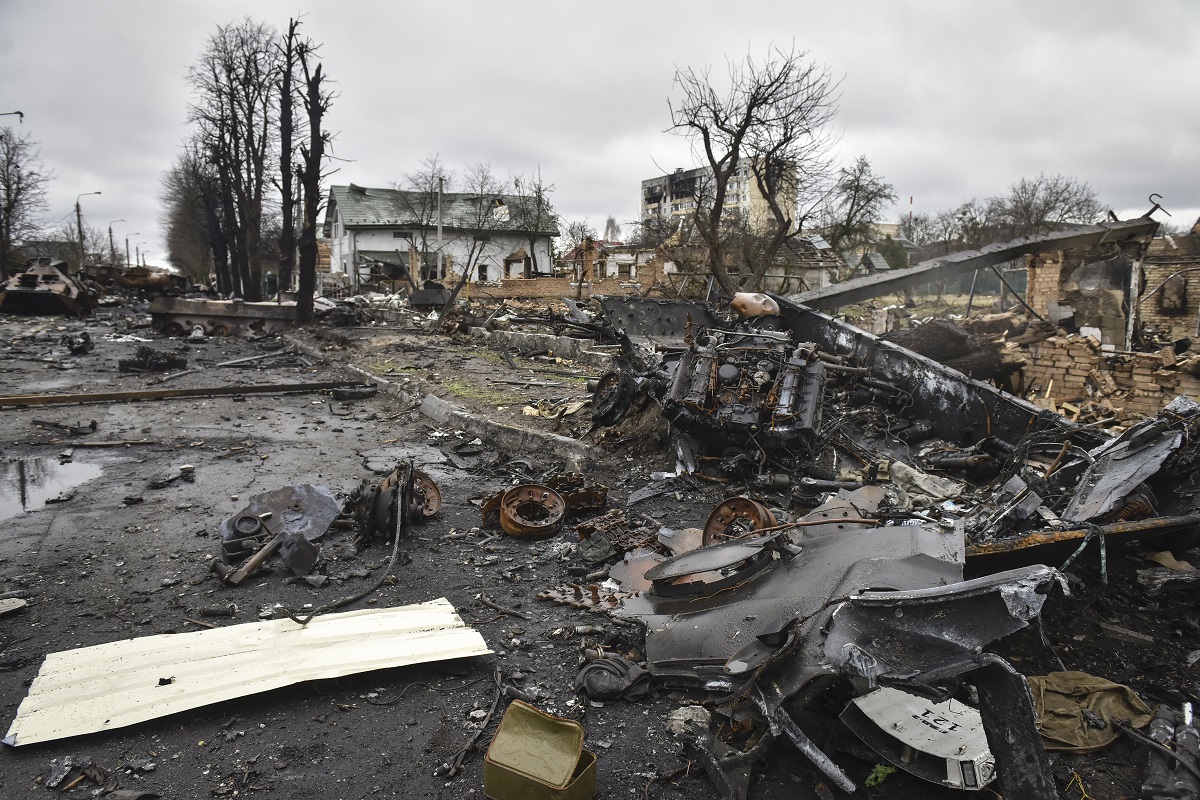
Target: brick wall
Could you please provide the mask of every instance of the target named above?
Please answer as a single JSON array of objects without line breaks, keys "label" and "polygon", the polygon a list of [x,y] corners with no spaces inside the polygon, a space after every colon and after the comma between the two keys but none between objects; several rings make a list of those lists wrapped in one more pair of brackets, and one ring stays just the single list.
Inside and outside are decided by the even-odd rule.
[{"label": "brick wall", "polygon": [[1026,302],[1040,314],[1044,316],[1048,315],[1047,302],[1058,301],[1063,259],[1061,251],[1047,254],[1027,257],[1027,275]]},{"label": "brick wall", "polygon": [[[484,284],[471,283],[468,296],[472,299],[489,300],[512,299],[540,299],[555,300],[562,297],[576,297],[577,291],[572,277],[541,277],[527,279],[521,278],[505,279],[496,283]],[[652,283],[639,280],[633,282],[612,278],[599,281],[585,282],[582,294],[583,300],[595,295],[621,295],[644,294]],[[640,287],[631,284],[640,284]]]},{"label": "brick wall", "polygon": [[[564,297],[576,297],[578,290],[572,275],[557,277],[517,278],[504,279],[498,282],[472,283],[464,291],[470,298],[484,300],[517,299],[541,299],[554,300]],[[677,287],[684,277],[678,274],[666,275],[661,265],[652,262],[638,265],[636,279],[608,277],[598,280],[585,280],[581,298],[586,299],[594,295],[617,296],[639,294],[645,295],[656,286]],[[591,274],[590,268],[585,264],[585,274]]]},{"label": "brick wall", "polygon": [[1060,405],[1064,402],[1077,403],[1090,399],[1107,399],[1113,407],[1130,416],[1146,416],[1157,412],[1180,393],[1200,400],[1200,378],[1193,372],[1200,372],[1200,355],[1177,360],[1171,347],[1152,353],[1103,353],[1095,339],[1074,335],[1060,335],[1029,347],[1027,365],[1023,370],[1024,386],[1036,398],[1048,396]]},{"label": "brick wall", "polygon": [[1196,339],[1197,319],[1200,314],[1200,271],[1180,275],[1187,283],[1185,308],[1176,310],[1164,310],[1161,306],[1163,289],[1146,298],[1147,293],[1159,286],[1171,275],[1182,270],[1200,266],[1200,262],[1194,263],[1181,259],[1173,262],[1155,263],[1149,260],[1143,262],[1144,285],[1143,300],[1138,306],[1139,320],[1144,325],[1155,329],[1162,335],[1172,340],[1188,337]]}]

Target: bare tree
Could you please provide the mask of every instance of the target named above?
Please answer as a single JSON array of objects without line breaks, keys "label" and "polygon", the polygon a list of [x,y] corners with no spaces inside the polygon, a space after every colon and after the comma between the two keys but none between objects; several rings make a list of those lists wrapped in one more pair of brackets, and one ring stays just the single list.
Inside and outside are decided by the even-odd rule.
[{"label": "bare tree", "polygon": [[515,202],[510,212],[510,218],[514,227],[526,233],[530,260],[530,269],[532,276],[543,274],[543,265],[545,274],[552,273],[552,264],[540,264],[537,257],[536,246],[537,239],[547,230],[557,228],[559,223],[558,217],[549,201],[554,189],[553,185],[544,183],[539,169],[534,174],[512,177]]},{"label": "bare tree", "polygon": [[477,163],[468,168],[462,179],[466,197],[461,197],[456,201],[466,205],[467,211],[457,221],[463,226],[455,231],[455,238],[466,239],[467,251],[461,263],[454,266],[459,273],[458,278],[438,315],[438,324],[453,307],[458,295],[469,280],[487,251],[494,248],[491,231],[511,228],[510,209],[502,196],[503,184],[496,178],[487,164]]},{"label": "bare tree", "polygon": [[937,240],[935,219],[932,215],[925,213],[911,213],[902,217],[898,220],[900,236],[917,245],[922,245]]},{"label": "bare tree", "polygon": [[[80,232],[74,223],[68,222],[49,230],[41,230],[39,238],[39,255],[62,260],[69,263],[79,259],[80,253]],[[82,229],[83,249],[85,256],[85,263],[99,263],[100,259],[93,257],[100,256],[110,248],[106,230],[84,225]],[[83,274],[82,264],[79,273]]]},{"label": "bare tree", "polygon": [[188,72],[195,98],[190,107],[190,120],[198,125],[196,138],[207,160],[215,166],[221,194],[223,229],[227,235],[235,293],[250,300],[262,299],[262,281],[264,202],[268,162],[278,145],[277,111],[279,80],[283,65],[276,31],[270,26],[247,18],[239,23],[221,26],[211,38],[198,64]]},{"label": "bare tree", "polygon": [[850,167],[844,167],[839,170],[834,191],[825,205],[822,233],[827,242],[836,250],[844,250],[868,244],[875,239],[873,224],[881,219],[887,206],[897,200],[892,185],[874,172],[866,156],[859,156]]},{"label": "bare tree", "polygon": [[646,248],[656,248],[664,244],[680,231],[680,217],[665,217],[654,215],[640,220],[626,221],[627,243]]},{"label": "bare tree", "polygon": [[[163,175],[159,198],[162,205],[161,221],[166,232],[167,262],[197,282],[207,282],[207,277],[214,267],[209,225],[210,214],[217,210],[206,206],[206,194],[201,175],[202,166],[196,162],[194,152],[186,150],[177,156],[171,168]],[[227,273],[224,282],[228,281]]]},{"label": "bare tree", "polygon": [[280,291],[290,289],[295,259],[295,213],[296,200],[293,188],[294,108],[293,84],[298,55],[298,42],[297,31],[301,21],[293,18],[289,22],[282,46],[282,63],[279,94],[280,165],[278,186],[281,198],[281,226],[279,244],[280,251],[278,277]]},{"label": "bare tree", "polygon": [[1065,175],[1048,176],[1043,173],[1034,178],[1023,178],[1011,186],[1007,195],[999,199],[1002,207],[1001,216],[1004,239],[1050,232],[1065,223],[1091,223],[1102,212],[1096,191],[1087,183]]},{"label": "bare tree", "polygon": [[0,276],[5,275],[12,268],[21,266],[13,257],[15,245],[21,242],[38,229],[38,216],[46,207],[46,187],[54,175],[42,165],[38,148],[28,134],[18,134],[8,126],[0,129]]},{"label": "bare tree", "polygon": [[313,64],[316,47],[307,39],[296,44],[296,53],[302,71],[303,85],[303,107],[308,119],[308,140],[300,148],[302,164],[298,171],[303,197],[303,210],[299,246],[299,281],[296,299],[297,321],[301,323],[311,321],[316,280],[317,247],[316,232],[320,208],[323,197],[321,189],[322,166],[331,137],[323,128],[323,118],[335,96],[326,86],[322,63]]},{"label": "bare tree", "polygon": [[416,282],[418,276],[423,281],[434,277],[441,279],[441,275],[434,276],[430,270],[428,261],[436,254],[436,244],[430,245],[429,236],[436,230],[439,188],[443,192],[450,191],[454,184],[455,176],[441,160],[439,154],[432,154],[423,158],[417,169],[405,174],[402,179],[393,183],[393,187],[402,193],[397,197],[412,219],[415,233],[419,241],[411,243],[417,251],[419,275],[410,277]]},{"label": "bare tree", "polygon": [[599,235],[587,218],[580,220],[573,220],[559,219],[559,247],[562,252],[567,253],[577,248],[588,239],[596,240]]},{"label": "bare tree", "polygon": [[[806,52],[773,47],[761,64],[748,54],[742,62],[729,62],[727,85],[719,89],[712,83],[710,70],[680,69],[674,77],[680,97],[669,104],[673,131],[688,137],[709,174],[706,186],[696,188],[694,224],[707,249],[709,268],[725,293],[760,288],[768,266],[783,243],[800,232],[796,220],[799,204],[807,204],[828,190],[822,185],[829,169],[828,151],[832,141],[828,126],[836,112],[837,87],[829,68],[810,61]],[[734,266],[741,274],[735,277],[725,247],[729,225],[726,204],[734,177],[752,177],[768,210],[748,221],[762,241],[753,251],[753,264]],[[734,193],[746,189],[739,183]]]}]

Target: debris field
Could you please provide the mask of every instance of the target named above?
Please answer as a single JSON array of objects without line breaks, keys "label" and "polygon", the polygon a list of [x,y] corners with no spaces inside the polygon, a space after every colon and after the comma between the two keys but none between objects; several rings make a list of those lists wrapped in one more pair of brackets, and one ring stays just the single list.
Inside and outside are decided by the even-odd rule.
[{"label": "debris field", "polygon": [[893,798],[982,796],[1099,798],[1196,796],[1196,729],[1188,714],[1200,695],[1197,590],[1200,405],[1185,396],[1120,430],[1067,418],[779,296],[739,295],[727,306],[628,297],[462,318],[431,332],[414,317],[380,322],[347,307],[334,324],[222,337],[198,327],[153,325],[146,307],[105,307],[89,319],[0,317],[3,504],[0,508],[0,701],[8,728],[0,769],[3,796],[320,797]]}]

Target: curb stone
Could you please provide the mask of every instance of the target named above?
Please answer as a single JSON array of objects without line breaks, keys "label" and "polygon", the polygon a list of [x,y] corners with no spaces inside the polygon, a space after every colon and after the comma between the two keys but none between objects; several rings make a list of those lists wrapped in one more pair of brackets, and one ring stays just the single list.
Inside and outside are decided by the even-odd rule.
[{"label": "curb stone", "polygon": [[[580,471],[584,465],[598,461],[601,454],[578,440],[556,434],[522,428],[479,416],[433,394],[422,394],[410,392],[398,384],[347,363],[339,363],[338,366],[378,386],[381,391],[409,405],[419,405],[419,412],[438,423],[453,425],[499,448],[507,450],[532,451],[560,458],[570,463],[567,471]],[[283,339],[306,355],[327,362],[331,361],[327,354],[316,347],[291,335],[283,335]]]}]

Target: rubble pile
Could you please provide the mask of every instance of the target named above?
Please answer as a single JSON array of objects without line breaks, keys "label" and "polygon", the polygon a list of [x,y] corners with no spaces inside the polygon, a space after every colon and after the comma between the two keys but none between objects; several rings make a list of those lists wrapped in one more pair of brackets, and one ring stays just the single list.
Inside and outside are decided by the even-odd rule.
[{"label": "rubble pile", "polygon": [[[1148,740],[1144,792],[1149,797],[1189,797],[1197,736],[1188,701],[1198,687],[1157,687],[1158,674],[1096,676],[1067,668],[1033,676],[1003,649],[1017,639],[1046,642],[1042,614],[1093,577],[1106,586],[1119,543],[1153,539],[1155,549],[1121,593],[1099,600],[1165,616],[1190,637],[1197,572],[1184,554],[1200,528],[1200,404],[1183,396],[1139,422],[1121,413],[1123,361],[1083,370],[1068,357],[1049,363],[1072,377],[1067,402],[1039,386],[1028,402],[970,376],[1009,376],[1015,345],[1059,346],[1044,328],[993,318],[962,329],[929,322],[917,333],[885,342],[776,296],[741,295],[723,310],[699,303],[616,297],[553,308],[508,302],[489,315],[467,311],[447,315],[442,333],[520,327],[621,344],[598,379],[549,372],[591,386],[590,429],[582,441],[507,425],[494,439],[449,414],[434,428],[375,387],[335,390],[331,400],[361,400],[374,410],[352,419],[324,398],[307,400],[281,419],[271,458],[247,440],[208,460],[201,435],[163,445],[164,455],[189,446],[198,457],[149,482],[165,499],[138,506],[149,517],[193,508],[166,498],[223,471],[256,488],[280,450],[306,437],[316,440],[291,483],[235,501],[209,528],[220,541],[183,575],[185,560],[156,588],[185,623],[207,630],[125,638],[107,650],[80,648],[48,657],[9,735],[18,746],[129,725],[309,679],[464,657],[444,695],[432,776],[449,787],[473,752],[487,797],[588,796],[633,774],[650,786],[702,773],[725,800],[757,796],[760,776],[781,763],[816,796],[876,796],[914,797],[915,778],[940,787],[1050,800],[1068,783],[1046,746],[1074,755]],[[105,659],[137,661],[136,680],[120,717],[99,704],[67,727],[41,694],[73,679],[57,665],[77,660],[98,698],[112,682]],[[381,451],[354,451],[378,476],[341,495],[323,485],[330,434],[370,420]],[[353,328],[402,311],[414,326],[431,320],[384,296],[333,305],[325,321]],[[1194,368],[1173,348],[1131,365],[1128,380],[1155,379],[1163,389]],[[390,706],[430,678],[406,676],[394,700],[357,685],[363,704],[338,703],[347,731],[367,706]],[[237,675],[209,686],[207,672],[173,647],[178,642],[236,660]],[[530,399],[522,416],[545,428],[589,406]],[[537,437],[541,453],[558,452],[554,467],[492,450]],[[141,346],[132,362],[138,371],[185,369],[172,355]],[[1103,634],[1145,649],[1155,642],[1134,624],[1102,620]],[[215,366],[312,365],[277,349]],[[58,331],[54,343],[84,357],[97,342]],[[85,437],[98,428],[34,419],[32,425]],[[353,579],[370,579],[343,598],[306,601]],[[407,594],[395,607],[329,612]],[[453,370],[445,353],[409,370]],[[517,384],[542,390],[563,384],[523,375]],[[378,544],[392,552],[371,565],[358,558]],[[641,707],[660,716],[641,740]],[[259,621],[230,625],[241,602]],[[81,759],[54,778],[89,776]],[[632,437],[604,437],[639,416]],[[1159,696],[1143,699],[1126,684],[1151,685]],[[1047,652],[1055,661],[1084,635]],[[270,579],[274,560],[290,577]],[[470,694],[482,682],[488,699]]]},{"label": "rubble pile", "polygon": [[[601,379],[594,407],[603,424],[615,424],[640,391],[653,398],[676,432],[681,473],[695,472],[767,498],[782,508],[812,507],[824,493],[877,484],[883,493],[880,511],[896,518],[921,519],[947,530],[964,529],[968,544],[984,549],[1002,541],[1012,550],[1029,534],[1087,530],[1087,526],[1148,521],[1140,532],[1167,532],[1193,525],[1196,508],[1185,500],[1196,493],[1197,423],[1200,406],[1184,397],[1115,439],[1103,431],[1033,408],[974,381],[912,373],[907,380],[871,366],[870,354],[828,352],[815,342],[796,342],[784,315],[767,314],[691,329],[688,347],[665,350],[651,367]],[[961,407],[948,409],[929,396],[937,381],[950,381]],[[1121,462],[1141,465],[1136,471],[1117,467]],[[982,406],[986,413],[980,421],[971,412]],[[654,360],[647,350],[636,357]]]}]

